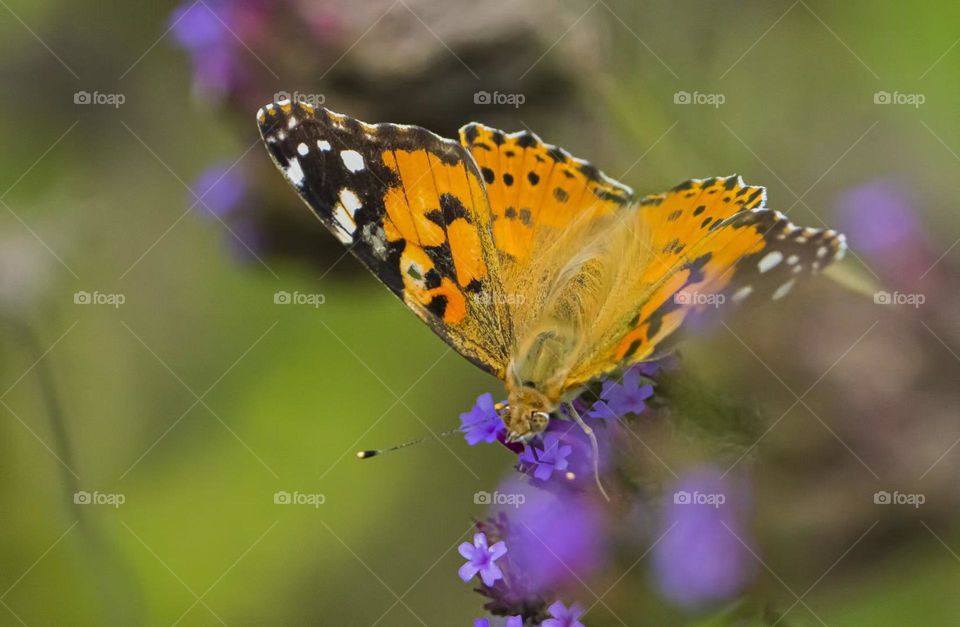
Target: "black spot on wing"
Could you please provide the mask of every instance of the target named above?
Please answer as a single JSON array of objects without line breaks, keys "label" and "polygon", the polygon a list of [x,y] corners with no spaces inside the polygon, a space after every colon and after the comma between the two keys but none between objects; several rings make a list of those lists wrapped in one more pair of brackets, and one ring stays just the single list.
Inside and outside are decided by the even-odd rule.
[{"label": "black spot on wing", "polygon": [[459,219],[463,219],[469,223],[473,222],[468,211],[459,198],[452,194],[446,193],[440,194],[440,205],[443,218],[445,224],[450,224]]},{"label": "black spot on wing", "polygon": [[538,145],[537,139],[532,133],[526,132],[522,132],[516,137],[516,142],[519,147],[525,148],[529,148]]},{"label": "black spot on wing", "polygon": [[473,144],[473,143],[479,135],[479,130],[476,124],[468,124],[464,129],[464,137],[468,144]]},{"label": "black spot on wing", "polygon": [[448,298],[444,295],[435,295],[426,306],[427,310],[438,318],[442,320],[448,303]]},{"label": "black spot on wing", "polygon": [[593,165],[589,163],[583,163],[578,166],[580,171],[589,181],[595,182],[600,180],[600,170]]},{"label": "black spot on wing", "polygon": [[556,162],[566,162],[567,156],[563,150],[555,146],[549,149],[547,154]]}]

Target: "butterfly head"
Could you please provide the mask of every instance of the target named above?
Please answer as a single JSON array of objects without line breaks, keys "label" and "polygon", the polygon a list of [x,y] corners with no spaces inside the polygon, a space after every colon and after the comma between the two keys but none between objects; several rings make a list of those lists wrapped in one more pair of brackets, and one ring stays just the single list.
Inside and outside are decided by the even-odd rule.
[{"label": "butterfly head", "polygon": [[508,442],[525,442],[544,431],[548,427],[550,413],[555,407],[555,403],[551,402],[543,393],[533,387],[523,386],[510,391],[508,395],[508,406],[502,416],[508,432],[507,437]]}]

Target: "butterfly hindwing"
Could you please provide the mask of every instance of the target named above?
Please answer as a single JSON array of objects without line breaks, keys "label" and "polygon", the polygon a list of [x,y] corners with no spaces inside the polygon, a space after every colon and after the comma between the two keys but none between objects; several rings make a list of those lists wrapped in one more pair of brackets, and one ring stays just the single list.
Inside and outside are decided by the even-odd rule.
[{"label": "butterfly hindwing", "polygon": [[298,103],[269,104],[257,114],[261,133],[272,159],[320,220],[383,282],[455,349],[485,370],[501,377],[507,360],[511,336],[508,317],[500,293],[499,263],[491,235],[491,214],[480,175],[470,155],[456,142],[442,138],[420,127],[385,124],[370,125],[325,109]]},{"label": "butterfly hindwing", "polygon": [[798,279],[815,272],[843,255],[845,247],[844,237],[832,230],[795,227],[782,213],[764,208],[765,194],[763,188],[746,185],[738,176],[726,178],[688,181],[667,193],[648,197],[643,202],[635,219],[650,225],[643,230],[650,233],[651,258],[633,298],[622,296],[625,305],[620,324],[612,326],[603,340],[596,342],[596,352],[573,371],[566,385],[574,388],[607,373],[662,355],[684,321],[691,313],[711,307],[739,303],[748,297],[778,299],[786,295]]}]

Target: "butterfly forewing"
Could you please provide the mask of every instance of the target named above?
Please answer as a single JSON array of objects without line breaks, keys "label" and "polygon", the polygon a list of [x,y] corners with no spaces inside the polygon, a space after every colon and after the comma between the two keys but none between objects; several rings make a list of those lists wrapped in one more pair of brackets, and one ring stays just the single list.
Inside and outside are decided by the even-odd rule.
[{"label": "butterfly forewing", "polygon": [[495,375],[502,376],[511,339],[508,313],[502,300],[497,256],[490,229],[491,214],[479,172],[469,154],[457,143],[439,137],[420,127],[385,124],[372,125],[323,109],[316,109],[306,104],[285,102],[266,106],[257,114],[262,136],[273,160],[317,216],[371,271],[452,346],[476,364]]}]

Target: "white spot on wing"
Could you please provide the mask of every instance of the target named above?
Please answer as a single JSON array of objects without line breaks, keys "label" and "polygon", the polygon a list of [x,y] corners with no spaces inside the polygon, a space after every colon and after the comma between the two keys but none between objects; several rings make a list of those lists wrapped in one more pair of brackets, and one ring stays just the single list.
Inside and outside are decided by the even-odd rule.
[{"label": "white spot on wing", "polygon": [[332,148],[329,142],[325,140],[318,140],[317,143],[317,147],[322,151],[328,151]]},{"label": "white spot on wing", "polygon": [[338,203],[334,208],[333,217],[336,224],[339,228],[335,231],[335,235],[344,243],[349,243],[353,240],[352,236],[356,229],[356,223],[343,205]]},{"label": "white spot on wing", "polygon": [[355,216],[356,211],[361,207],[361,203],[357,195],[350,189],[345,188],[340,191],[339,196],[340,202],[349,213],[351,217]]},{"label": "white spot on wing", "polygon": [[794,278],[790,279],[778,287],[772,296],[772,300],[778,300],[783,297],[787,295],[797,280]]},{"label": "white spot on wing", "polygon": [[792,265],[796,264],[799,259],[798,255],[793,254],[789,256],[788,256],[786,260],[787,264],[792,266]]},{"label": "white spot on wing", "polygon": [[821,258],[827,254],[828,250],[826,246],[821,246],[817,249],[816,254],[817,258]]},{"label": "white spot on wing", "polygon": [[294,157],[290,159],[288,166],[284,169],[284,173],[290,182],[294,185],[298,187],[302,186],[304,179],[304,174],[298,159]]},{"label": "white spot on wing", "polygon": [[783,254],[778,251],[771,251],[758,262],[758,268],[760,273],[764,273],[776,267],[783,259]]},{"label": "white spot on wing", "polygon": [[348,170],[352,172],[356,172],[364,169],[365,165],[362,155],[356,151],[352,150],[345,150],[340,152],[341,159]]},{"label": "white spot on wing", "polygon": [[747,285],[737,290],[731,297],[734,302],[739,302],[748,296],[753,292],[753,288],[751,285]]},{"label": "white spot on wing", "polygon": [[309,152],[309,148],[305,143],[301,142],[297,147],[297,150],[298,154],[302,156],[306,156]]}]

